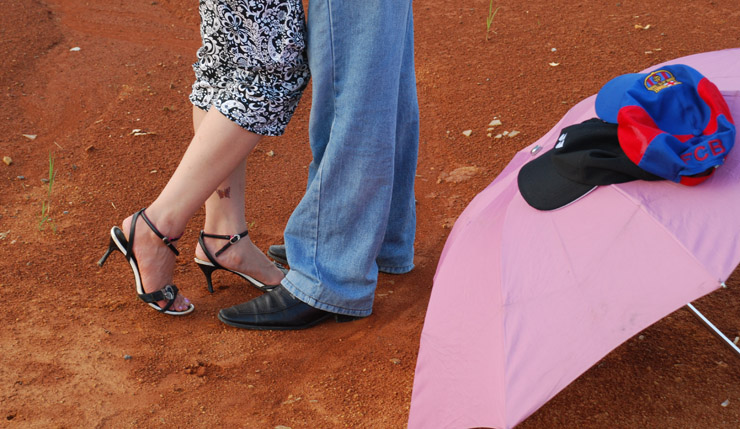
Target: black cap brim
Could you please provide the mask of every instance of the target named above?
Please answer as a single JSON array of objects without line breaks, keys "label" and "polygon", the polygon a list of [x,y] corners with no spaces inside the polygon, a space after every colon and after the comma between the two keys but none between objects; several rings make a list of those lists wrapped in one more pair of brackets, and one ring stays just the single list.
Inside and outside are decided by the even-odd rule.
[{"label": "black cap brim", "polygon": [[584,196],[596,188],[596,185],[589,185],[575,182],[564,177],[559,174],[550,158],[554,149],[552,149],[537,158],[527,163],[520,169],[517,180],[519,189],[522,196],[529,205],[539,210],[554,210],[568,205]]}]

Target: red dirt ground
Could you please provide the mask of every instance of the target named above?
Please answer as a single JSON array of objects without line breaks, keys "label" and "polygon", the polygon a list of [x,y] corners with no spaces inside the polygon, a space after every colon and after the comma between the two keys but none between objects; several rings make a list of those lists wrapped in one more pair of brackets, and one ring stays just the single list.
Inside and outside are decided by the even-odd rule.
[{"label": "red dirt ground", "polygon": [[[407,276],[380,276],[373,316],[347,325],[331,323],[299,332],[249,332],[225,326],[216,319],[217,310],[256,296],[238,277],[217,275],[215,295],[207,294],[203,277],[191,259],[203,213],[193,219],[182,241],[176,281],[198,308],[186,319],[156,314],[135,297],[130,269],[118,254],[101,270],[95,263],[107,246],[109,227],[152,200],[174,170],[192,134],[188,95],[195,52],[200,43],[196,0],[113,0],[93,2],[78,0],[5,0],[0,15],[0,79],[3,118],[0,124],[0,156],[12,157],[12,165],[1,164],[0,216],[0,427],[93,427],[398,428],[406,426],[419,340],[437,261],[452,224],[470,200],[492,180],[515,153],[544,134],[578,101],[596,92],[609,78],[693,53],[740,46],[740,10],[736,0],[678,2],[494,0],[497,11],[486,41],[487,0],[415,2],[417,76],[422,120],[417,190],[418,205],[417,268]],[[623,344],[519,426],[529,428],[740,428],[740,361],[683,308]],[[252,238],[262,248],[281,241],[282,230],[304,187],[310,155],[306,134],[311,95],[307,92],[285,136],[263,140],[249,161],[247,206]],[[725,289],[700,300],[697,305],[732,338],[740,334],[740,277],[735,273]],[[486,136],[486,125],[496,117],[504,123],[497,131],[521,131],[516,137],[497,139]],[[51,218],[39,228],[43,201],[49,199]],[[47,182],[51,153],[56,174],[50,196]],[[451,174],[460,167],[468,167],[469,177]],[[149,134],[132,136],[134,128]]]}]

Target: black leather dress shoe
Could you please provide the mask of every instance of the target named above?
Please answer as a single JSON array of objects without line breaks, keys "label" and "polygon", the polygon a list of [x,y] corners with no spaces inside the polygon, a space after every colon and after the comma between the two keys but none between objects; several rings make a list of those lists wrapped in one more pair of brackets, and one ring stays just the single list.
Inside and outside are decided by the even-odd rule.
[{"label": "black leather dress shoe", "polygon": [[338,322],[347,322],[361,318],[333,313],[318,309],[307,304],[294,296],[281,285],[256,298],[241,304],[221,310],[218,314],[218,319],[228,325],[240,328],[256,330],[296,330],[308,328],[330,319],[334,319]]},{"label": "black leather dress shoe", "polygon": [[288,265],[287,256],[286,251],[284,243],[283,245],[270,245],[268,249],[268,256],[283,265]]}]

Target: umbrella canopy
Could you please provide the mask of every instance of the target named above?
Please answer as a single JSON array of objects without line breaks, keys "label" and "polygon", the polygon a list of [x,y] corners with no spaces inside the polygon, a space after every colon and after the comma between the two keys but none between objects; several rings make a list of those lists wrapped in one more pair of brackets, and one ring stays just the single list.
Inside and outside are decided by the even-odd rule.
[{"label": "umbrella canopy", "polygon": [[[575,106],[542,138],[517,154],[503,172],[469,204],[454,225],[440,258],[420,342],[409,420],[409,428],[460,428],[483,427],[510,428],[521,422],[618,345],[680,307],[720,287],[740,261],[740,149],[730,152],[725,162],[708,181],[692,188],[668,181],[637,181],[600,187],[572,205],[556,210],[543,212],[530,207],[519,194],[516,177],[522,165],[553,147],[562,128],[595,117],[594,95]],[[737,121],[740,115],[740,48],[689,56],[668,62],[693,66],[718,86]]]}]

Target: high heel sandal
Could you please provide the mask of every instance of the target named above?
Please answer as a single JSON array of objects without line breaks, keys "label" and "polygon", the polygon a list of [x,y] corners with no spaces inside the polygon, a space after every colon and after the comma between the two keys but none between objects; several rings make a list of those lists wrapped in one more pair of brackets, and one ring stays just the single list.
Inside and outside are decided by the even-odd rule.
[{"label": "high heel sandal", "polygon": [[[203,272],[206,278],[208,291],[213,293],[212,277],[212,273],[217,270],[224,270],[235,274],[246,280],[257,288],[263,291],[268,291],[280,285],[280,283],[273,285],[267,285],[246,274],[226,268],[219,264],[215,259],[232,245],[237,242],[242,238],[248,235],[248,230],[236,235],[220,235],[208,234],[201,230],[199,237],[199,244],[209,261],[205,261],[198,258],[193,258]],[[205,244],[204,238],[214,238],[228,241],[222,248],[215,253],[215,258],[208,250]],[[284,273],[285,269],[276,264]]]},{"label": "high heel sandal", "polygon": [[[127,240],[122,230],[116,226],[112,227],[110,234],[111,235],[109,247],[103,256],[98,262],[98,266],[102,267],[107,259],[113,251],[120,251],[131,265],[135,279],[136,290],[139,298],[156,310],[165,314],[178,316],[188,314],[193,311],[194,305],[190,304],[187,310],[181,311],[173,311],[169,309],[175,301],[178,294],[178,288],[173,284],[167,284],[160,290],[150,293],[144,291],[138,266],[133,250],[135,228],[139,215],[143,218],[146,223],[154,233],[175,255],[179,255],[179,252],[172,243],[181,237],[169,238],[160,233],[157,229],[144,213],[144,208],[133,215],[130,230],[129,239]],[[165,300],[168,302],[164,307],[161,307],[155,302]]]}]

